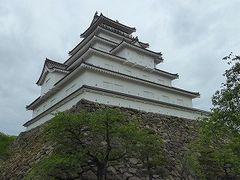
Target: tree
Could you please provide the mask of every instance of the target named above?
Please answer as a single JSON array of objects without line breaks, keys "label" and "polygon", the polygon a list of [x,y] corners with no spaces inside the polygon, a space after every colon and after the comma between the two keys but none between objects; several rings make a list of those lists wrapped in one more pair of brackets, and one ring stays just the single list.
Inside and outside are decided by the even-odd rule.
[{"label": "tree", "polygon": [[17,137],[13,136],[10,136],[0,132],[0,161],[3,160],[4,160],[10,155],[10,151],[9,146],[15,139]]},{"label": "tree", "polygon": [[[148,137],[146,131],[142,131],[137,121],[127,116],[118,110],[114,109],[105,109],[94,112],[85,112],[75,113],[65,112],[57,114],[50,122],[46,124],[45,131],[50,139],[58,145],[53,155],[37,164],[29,174],[28,178],[35,177],[38,175],[47,177],[51,177],[55,179],[70,179],[83,178],[85,173],[89,171],[93,172],[96,176],[98,180],[107,179],[107,169],[110,163],[122,160],[123,158],[134,155],[139,144],[143,148],[145,142],[142,140],[146,137],[151,141],[152,153],[155,149],[154,145],[155,143],[157,148],[161,138],[152,135]],[[149,152],[145,151],[142,154]]]},{"label": "tree", "polygon": [[189,150],[186,154],[185,159],[186,165],[190,172],[195,175],[199,179],[213,179],[217,177],[229,176],[229,174],[225,173],[224,167],[226,167],[226,164],[231,165],[231,170],[236,176],[240,174],[240,103],[240,56],[233,56],[232,53],[222,59],[232,66],[223,74],[226,78],[226,82],[222,84],[221,89],[214,94],[212,99],[213,107],[209,117],[204,118],[200,121],[200,125],[198,137],[189,147]]},{"label": "tree", "polygon": [[37,163],[24,179],[26,180],[30,180],[34,179],[38,180],[55,180],[53,179],[62,180],[66,180],[83,179],[82,175],[83,171],[87,171],[89,169],[83,168],[81,155],[74,153],[72,154],[63,152],[61,153],[55,153],[49,157],[46,158]]},{"label": "tree", "polygon": [[159,166],[163,165],[165,161],[164,159],[162,149],[163,151],[163,146],[162,148],[163,143],[161,139],[159,137],[153,130],[144,128],[145,129],[138,131],[136,137],[135,135],[136,141],[135,139],[136,145],[134,148],[135,148],[133,152],[135,153],[136,157],[138,157],[142,162],[147,169],[149,180],[152,180],[153,170],[158,170],[158,166]]}]

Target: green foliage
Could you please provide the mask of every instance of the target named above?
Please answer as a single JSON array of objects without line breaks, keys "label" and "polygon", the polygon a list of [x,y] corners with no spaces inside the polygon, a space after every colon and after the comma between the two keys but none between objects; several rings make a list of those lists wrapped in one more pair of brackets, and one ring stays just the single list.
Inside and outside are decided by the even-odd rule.
[{"label": "green foliage", "polygon": [[36,180],[40,180],[63,179],[72,179],[80,177],[78,176],[80,175],[76,172],[81,172],[81,168],[79,165],[79,159],[83,159],[82,158],[81,154],[63,154],[65,155],[59,154],[54,154],[48,158],[44,159],[37,164],[36,165],[33,169],[25,178],[25,180],[29,180],[33,179]]},{"label": "green foliage", "polygon": [[226,78],[226,82],[222,84],[221,90],[217,91],[214,95],[212,99],[213,105],[212,111],[209,117],[203,119],[200,123],[201,125],[198,131],[199,132],[198,137],[189,147],[189,151],[185,154],[185,160],[186,166],[190,172],[190,174],[194,175],[199,179],[215,179],[218,177],[230,176],[229,174],[225,174],[224,169],[224,164],[231,164],[232,167],[231,172],[231,176],[236,176],[240,174],[240,103],[240,57],[238,56],[233,57],[231,53],[230,55],[222,59],[227,60],[229,65],[232,65],[229,69],[225,71],[224,75]]},{"label": "green foliage", "polygon": [[123,158],[135,155],[142,158],[144,163],[147,158],[148,162],[149,168],[161,164],[162,158],[160,158],[162,141],[160,139],[154,132],[140,127],[138,121],[127,116],[118,110],[114,109],[105,109],[94,112],[82,112],[73,114],[68,112],[58,113],[50,122],[46,124],[45,131],[49,140],[56,142],[58,145],[53,156],[42,161],[35,166],[28,176],[29,179],[38,176],[47,178],[49,176],[56,178],[67,179],[82,178],[84,172],[90,170],[100,179],[107,178],[107,168],[111,162],[123,160]]},{"label": "green foliage", "polygon": [[161,139],[159,137],[153,130],[145,128],[146,129],[141,129],[136,132],[135,135],[135,144],[133,152],[134,152],[137,157],[141,160],[146,167],[148,172],[149,178],[151,180],[152,178],[153,170],[157,170],[158,168],[156,167],[163,165],[165,161],[163,157],[163,151],[162,153],[163,147],[163,143]]},{"label": "green foliage", "polygon": [[14,141],[16,137],[14,136],[10,136],[0,132],[0,160],[5,160],[10,154],[9,145]]},{"label": "green foliage", "polygon": [[211,124],[207,119],[202,122],[202,123],[199,129],[199,135],[196,141],[192,142],[189,147],[189,151],[185,154],[185,165],[191,175],[192,175],[197,179],[214,179],[214,177],[220,176],[221,172],[223,166],[221,166],[218,160],[217,153],[218,148],[219,150],[219,145],[215,140],[213,136],[214,135],[212,131],[215,124]]},{"label": "green foliage", "polygon": [[[119,154],[124,153],[128,145],[129,138],[134,135],[133,133],[136,127],[133,122],[129,122],[123,114],[115,110],[108,109],[90,113],[82,112],[77,114],[67,113],[60,113],[54,118],[46,128],[50,138],[66,148],[72,152],[78,152],[83,150],[94,156],[100,160],[104,160],[106,158],[114,159],[113,154]],[[108,152],[108,148],[111,148],[111,152]],[[62,150],[62,146],[60,149]]]}]

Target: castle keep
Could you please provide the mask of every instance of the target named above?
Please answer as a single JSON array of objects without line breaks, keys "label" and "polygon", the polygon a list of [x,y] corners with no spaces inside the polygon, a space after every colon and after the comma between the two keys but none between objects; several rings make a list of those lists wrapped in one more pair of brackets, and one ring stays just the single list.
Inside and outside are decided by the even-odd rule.
[{"label": "castle keep", "polygon": [[133,27],[130,27],[108,18],[101,14],[96,13],[89,27],[81,35],[82,41],[69,52],[69,57],[63,64],[49,59],[46,59],[40,76],[36,84],[41,86],[41,93],[39,97],[26,107],[34,112],[32,118],[23,125],[29,130],[51,119],[56,112],[63,111],[69,109],[82,99],[103,104],[118,106],[169,115],[191,119],[196,119],[205,112],[192,107],[192,99],[200,96],[198,92],[192,92],[172,86],[172,81],[178,78],[178,74],[169,73],[155,67],[163,62],[162,53],[151,51],[148,43],[142,42],[131,34],[137,30]]}]

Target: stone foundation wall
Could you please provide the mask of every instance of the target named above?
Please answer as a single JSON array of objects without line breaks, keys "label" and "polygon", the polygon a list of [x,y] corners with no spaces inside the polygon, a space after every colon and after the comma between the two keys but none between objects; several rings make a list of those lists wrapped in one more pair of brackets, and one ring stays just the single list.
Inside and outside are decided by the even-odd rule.
[{"label": "stone foundation wall", "polygon": [[[161,170],[161,172],[156,172],[152,179],[167,179],[171,180],[184,179],[194,179],[186,175],[186,174],[182,160],[184,153],[187,149],[187,144],[195,138],[196,134],[197,121],[158,114],[117,107],[111,107],[119,109],[124,112],[139,119],[142,125],[151,128],[160,135],[164,142],[164,155],[167,161],[165,166]],[[51,154],[55,146],[47,141],[42,132],[42,128],[41,126],[26,132],[22,132],[12,146],[13,153],[10,159],[0,165],[0,179],[23,179],[25,175],[29,172],[34,164]],[[130,180],[147,179],[146,171],[138,159],[130,158],[124,162],[113,164],[108,168],[109,172],[109,179],[126,179]],[[108,107],[104,105],[90,102],[85,100],[82,100],[70,109],[71,112],[77,112],[81,110],[93,111]],[[84,175],[89,179],[94,179],[94,175],[90,172],[88,172]]]}]

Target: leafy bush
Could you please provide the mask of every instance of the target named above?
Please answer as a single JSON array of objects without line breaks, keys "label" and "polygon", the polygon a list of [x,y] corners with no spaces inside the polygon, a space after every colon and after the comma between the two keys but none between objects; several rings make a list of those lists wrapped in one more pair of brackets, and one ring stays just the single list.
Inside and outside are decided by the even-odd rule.
[{"label": "leafy bush", "polygon": [[120,111],[115,109],[107,109],[91,112],[70,113],[68,112],[58,113],[50,122],[46,124],[45,131],[50,140],[58,144],[53,155],[52,156],[41,161],[34,167],[26,179],[37,178],[35,177],[62,179],[69,179],[82,178],[86,172],[90,171],[96,176],[98,180],[107,179],[107,169],[111,163],[120,161],[127,157],[138,157],[147,167],[150,180],[152,177],[152,169],[162,165],[163,157],[161,152],[162,148],[162,139],[153,131],[141,127],[137,120],[133,119]]},{"label": "leafy bush", "polygon": [[0,133],[0,160],[5,160],[10,154],[9,145],[14,141],[16,137],[14,136],[10,136],[5,134],[1,132]]},{"label": "leafy bush", "polygon": [[[198,137],[189,147],[189,151],[185,154],[185,164],[191,175],[195,176],[198,179],[210,179],[223,178],[228,179],[230,178],[235,179],[240,178],[240,56],[233,56],[232,53],[230,55],[223,58],[231,67],[227,69],[223,75],[226,77],[226,82],[222,84],[221,89],[214,94],[212,99],[213,107],[210,116],[201,120]],[[232,167],[227,170],[225,166]]]}]

